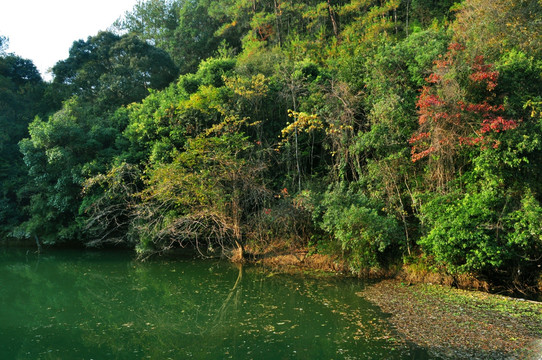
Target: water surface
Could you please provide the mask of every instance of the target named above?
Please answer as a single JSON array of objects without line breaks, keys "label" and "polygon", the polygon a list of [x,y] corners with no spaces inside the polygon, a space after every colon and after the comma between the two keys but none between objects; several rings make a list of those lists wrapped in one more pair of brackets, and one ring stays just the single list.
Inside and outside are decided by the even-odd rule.
[{"label": "water surface", "polygon": [[241,267],[225,262],[195,259],[157,260],[142,262],[135,261],[132,254],[127,252],[64,250],[48,251],[39,255],[27,250],[0,249],[0,359],[317,359],[429,359],[426,351],[400,341],[382,313],[373,305],[357,294],[364,287],[360,280],[335,276],[319,277],[301,274],[295,275],[277,274],[255,266]]}]

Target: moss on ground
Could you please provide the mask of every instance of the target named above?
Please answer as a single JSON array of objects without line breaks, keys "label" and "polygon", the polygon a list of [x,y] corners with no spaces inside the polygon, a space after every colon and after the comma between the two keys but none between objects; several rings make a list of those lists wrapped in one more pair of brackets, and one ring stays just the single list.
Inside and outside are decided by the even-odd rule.
[{"label": "moss on ground", "polygon": [[399,333],[404,339],[429,349],[435,357],[450,359],[468,358],[473,359],[538,359],[542,356],[542,303],[479,292],[463,290],[437,285],[418,284],[410,286],[395,280],[384,280],[368,286],[358,294],[378,305],[383,311],[391,314],[390,320]]}]

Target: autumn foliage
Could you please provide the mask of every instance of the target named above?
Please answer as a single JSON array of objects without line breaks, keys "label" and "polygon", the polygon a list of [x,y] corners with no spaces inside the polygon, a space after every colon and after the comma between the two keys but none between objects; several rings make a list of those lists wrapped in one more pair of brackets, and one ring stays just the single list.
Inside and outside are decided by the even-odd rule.
[{"label": "autumn foliage", "polygon": [[460,146],[480,146],[482,150],[490,146],[497,148],[500,143],[494,134],[516,128],[519,123],[515,120],[507,119],[503,116],[505,108],[503,104],[499,104],[494,92],[498,84],[499,72],[494,70],[492,64],[486,64],[483,56],[478,56],[469,63],[463,53],[465,47],[457,43],[451,43],[445,56],[435,62],[435,71],[426,78],[427,84],[422,89],[417,101],[419,129],[410,138],[412,162],[416,162],[431,155],[436,155],[441,163],[446,160],[452,166],[454,154]]}]

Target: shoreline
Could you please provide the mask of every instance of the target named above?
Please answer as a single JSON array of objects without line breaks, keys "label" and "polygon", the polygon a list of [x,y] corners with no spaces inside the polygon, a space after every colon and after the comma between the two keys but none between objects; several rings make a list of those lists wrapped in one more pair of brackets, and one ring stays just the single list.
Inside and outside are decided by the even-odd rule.
[{"label": "shoreline", "polygon": [[[406,273],[402,270],[389,273],[372,273],[367,276],[368,282],[357,294],[378,306],[382,311],[390,316],[388,320],[404,343],[411,343],[427,349],[435,358],[448,359],[509,359],[540,360],[542,356],[542,302],[528,300],[490,293],[484,283],[477,283],[466,277],[459,280],[459,285],[468,284],[478,285],[479,289],[462,289],[451,286],[450,279],[437,274],[432,277]],[[251,262],[283,272],[300,272],[312,274],[335,273],[347,274],[347,269],[327,256],[317,254],[309,255],[305,252],[268,256]],[[429,279],[433,281],[420,282]]]},{"label": "shoreline", "polygon": [[[372,270],[356,275],[362,278],[382,280],[385,279],[392,279],[404,282],[409,284],[420,284],[441,285],[465,290],[478,291],[491,294],[509,296],[513,298],[524,298],[528,300],[542,301],[542,279],[536,290],[533,294],[528,294],[517,292],[513,292],[509,289],[492,287],[488,281],[481,280],[471,275],[467,274],[452,275],[436,272],[432,272],[422,267],[412,264],[407,264],[400,266],[393,266],[386,270],[381,269],[377,270]],[[291,268],[352,274],[347,265],[336,256],[325,255],[321,254],[311,254],[306,250],[305,249],[280,253],[248,256],[248,261],[255,264],[284,269]]]},{"label": "shoreline", "polygon": [[[366,287],[358,294],[380,307],[383,312],[390,314],[390,322],[404,340],[428,348],[433,355],[446,359],[526,359],[539,360],[542,356],[542,303],[475,291],[457,289],[439,285],[420,284],[408,285],[396,280],[382,280]],[[393,293],[393,299],[388,295]]]},{"label": "shoreline", "polygon": [[[382,312],[389,315],[388,321],[400,341],[405,344],[411,343],[428,350],[433,357],[443,359],[513,359],[540,360],[542,356],[542,302],[532,301],[475,290],[460,289],[445,285],[408,281],[404,273],[392,272],[384,273],[374,272],[367,275],[367,280],[357,293],[359,297],[369,301],[380,308]],[[270,253],[247,259],[246,263],[271,269],[283,273],[301,273],[311,276],[353,276],[337,258],[320,254],[310,254],[303,250],[281,253]]]}]

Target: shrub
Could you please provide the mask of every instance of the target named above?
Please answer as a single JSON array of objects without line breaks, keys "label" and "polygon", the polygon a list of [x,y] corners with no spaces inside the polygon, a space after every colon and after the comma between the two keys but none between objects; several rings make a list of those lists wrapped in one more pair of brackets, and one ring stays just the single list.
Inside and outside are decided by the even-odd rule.
[{"label": "shrub", "polygon": [[382,212],[383,205],[377,201],[368,197],[353,186],[347,187],[340,183],[337,187],[331,188],[325,193],[318,210],[321,214],[318,224],[324,230],[332,235],[334,239],[340,243],[344,254],[352,269],[357,272],[381,266],[381,255],[400,239],[402,233],[399,224],[395,218]]}]

